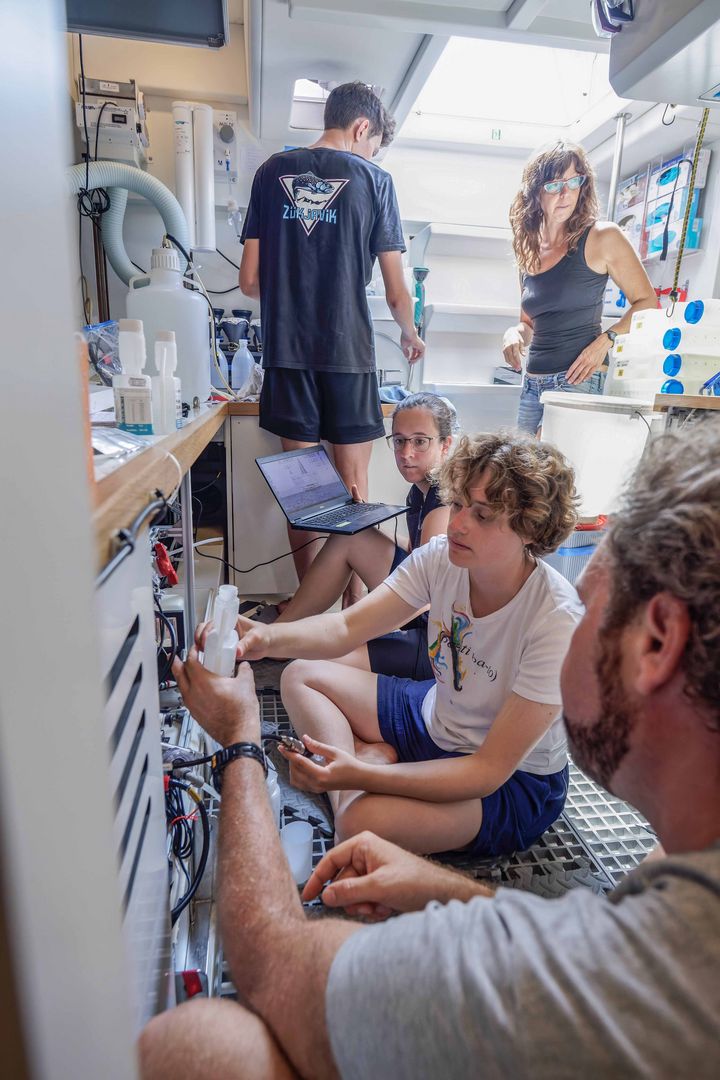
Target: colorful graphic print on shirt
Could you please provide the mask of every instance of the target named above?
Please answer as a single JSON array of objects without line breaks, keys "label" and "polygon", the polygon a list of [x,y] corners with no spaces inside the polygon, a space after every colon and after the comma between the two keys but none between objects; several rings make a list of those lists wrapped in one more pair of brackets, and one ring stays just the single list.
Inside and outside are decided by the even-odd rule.
[{"label": "colorful graphic print on shirt", "polygon": [[467,657],[479,669],[483,669],[493,683],[497,678],[497,670],[475,654],[466,640],[472,637],[472,620],[468,614],[456,608],[453,603],[450,629],[443,621],[430,620],[438,635],[433,642],[428,634],[428,653],[437,682],[443,683],[451,667],[453,687],[459,693],[468,672],[464,662]]},{"label": "colorful graphic print on shirt", "polygon": [[344,187],[349,183],[349,179],[322,179],[310,171],[300,174],[279,176],[279,180],[290,202],[283,205],[283,220],[299,220],[308,236],[320,222],[337,225],[337,209],[330,207]]}]

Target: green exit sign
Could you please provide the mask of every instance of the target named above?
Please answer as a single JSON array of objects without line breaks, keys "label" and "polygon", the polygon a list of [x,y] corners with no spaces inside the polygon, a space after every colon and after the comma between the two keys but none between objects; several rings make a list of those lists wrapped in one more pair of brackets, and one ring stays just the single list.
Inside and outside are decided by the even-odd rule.
[{"label": "green exit sign", "polygon": [[492,128],[491,133],[491,139],[494,141],[501,141],[502,135],[500,128]]}]

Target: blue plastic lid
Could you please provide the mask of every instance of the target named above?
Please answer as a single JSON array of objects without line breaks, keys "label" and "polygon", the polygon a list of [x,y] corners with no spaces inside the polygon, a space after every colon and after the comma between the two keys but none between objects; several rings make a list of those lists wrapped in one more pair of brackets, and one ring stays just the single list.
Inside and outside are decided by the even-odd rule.
[{"label": "blue plastic lid", "polygon": [[666,394],[684,394],[684,387],[683,383],[676,379],[669,379],[661,386],[661,393]]},{"label": "blue plastic lid", "polygon": [[670,352],[676,350],[680,343],[682,335],[681,331],[677,326],[666,331],[663,337],[663,348]]},{"label": "blue plastic lid", "polygon": [[682,359],[680,355],[676,353],[674,353],[667,356],[663,364],[663,371],[666,375],[671,376],[677,375],[681,368],[682,364]]},{"label": "blue plastic lid", "polygon": [[704,311],[704,304],[701,300],[689,302],[685,310],[685,321],[691,324],[696,324],[703,317]]}]

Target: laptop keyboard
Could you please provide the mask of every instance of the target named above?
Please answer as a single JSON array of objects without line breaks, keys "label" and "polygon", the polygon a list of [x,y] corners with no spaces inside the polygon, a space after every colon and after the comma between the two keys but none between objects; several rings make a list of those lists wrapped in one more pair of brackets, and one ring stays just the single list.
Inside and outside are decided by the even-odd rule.
[{"label": "laptop keyboard", "polygon": [[306,519],[305,524],[312,522],[313,526],[321,528],[323,526],[334,526],[352,519],[359,514],[383,508],[385,504],[379,503],[351,503],[339,508],[314,517],[310,519]]}]

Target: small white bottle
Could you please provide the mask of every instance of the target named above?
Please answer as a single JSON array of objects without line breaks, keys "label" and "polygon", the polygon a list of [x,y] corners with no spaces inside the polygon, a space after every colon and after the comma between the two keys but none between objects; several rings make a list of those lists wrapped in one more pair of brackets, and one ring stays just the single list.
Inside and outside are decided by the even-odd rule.
[{"label": "small white bottle", "polygon": [[142,373],[145,362],[145,343],[142,321],[126,319],[119,321],[119,351],[122,373],[113,377],[116,423],[120,429],[139,435],[153,435],[151,393],[151,381],[149,376]]},{"label": "small white bottle", "polygon": [[248,347],[248,343],[246,339],[240,339],[237,349],[233,355],[232,359],[231,380],[231,388],[236,391],[244,388],[253,372],[254,362]]},{"label": "small white bottle", "polygon": [[212,621],[213,628],[206,638],[203,663],[206,668],[218,675],[233,676],[237,655],[238,635],[236,629],[239,607],[239,601],[237,587],[230,585],[224,585],[219,588],[214,604]]},{"label": "small white bottle", "polygon": [[155,364],[158,375],[151,378],[152,390],[152,412],[154,433],[158,435],[170,435],[182,426],[182,401],[180,380],[173,376],[177,363],[177,355],[174,330],[161,330],[156,333],[155,344]]},{"label": "small white bottle", "polygon": [[268,772],[266,780],[266,786],[271,805],[273,816],[279,830],[281,824],[282,797],[279,785],[277,771],[272,763],[268,759]]}]

